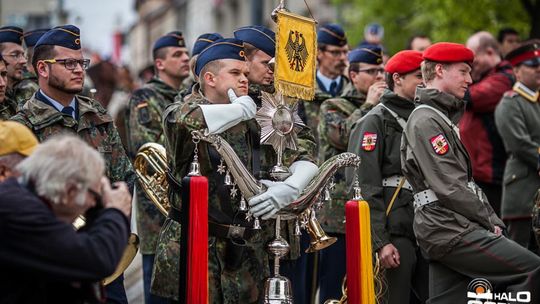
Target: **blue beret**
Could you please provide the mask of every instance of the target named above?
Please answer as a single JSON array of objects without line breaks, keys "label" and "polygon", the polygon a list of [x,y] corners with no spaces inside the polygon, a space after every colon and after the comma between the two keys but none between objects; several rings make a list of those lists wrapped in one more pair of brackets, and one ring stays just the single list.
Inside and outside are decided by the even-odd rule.
[{"label": "blue beret", "polygon": [[22,43],[23,30],[21,28],[13,26],[6,26],[0,28],[0,43],[10,42],[15,43],[21,45]]},{"label": "blue beret", "polygon": [[55,27],[44,34],[41,37],[36,43],[34,47],[37,47],[43,45],[48,45],[59,46],[75,50],[79,50],[81,48],[80,33],[80,29],[73,25],[63,25]]},{"label": "blue beret", "polygon": [[184,38],[181,31],[172,31],[162,36],[154,43],[153,50],[154,51],[161,48],[174,46],[175,47],[185,47],[185,43]]},{"label": "blue beret", "polygon": [[37,42],[46,32],[50,30],[51,29],[35,29],[37,30],[28,31],[24,33],[23,38],[25,43],[27,47],[33,47]]},{"label": "blue beret", "polygon": [[258,26],[247,26],[239,28],[234,31],[234,37],[252,45],[257,48],[261,50],[271,57],[275,57],[275,33],[271,30],[263,26]]},{"label": "blue beret", "polygon": [[199,36],[196,41],[193,48],[192,52],[192,56],[198,55],[200,53],[207,47],[214,42],[219,39],[223,39],[222,35],[218,33],[207,33]]},{"label": "blue beret", "polygon": [[382,51],[380,47],[376,46],[368,45],[352,50],[348,55],[348,59],[350,63],[359,62],[377,65],[383,63],[382,55]]},{"label": "blue beret", "polygon": [[244,44],[242,40],[231,38],[224,38],[216,41],[209,46],[201,52],[197,58],[195,69],[195,74],[199,75],[204,66],[210,62],[215,60],[226,59],[233,59],[243,61],[245,61]]},{"label": "blue beret", "polygon": [[320,27],[317,33],[317,42],[325,44],[339,46],[343,46],[347,44],[347,39],[343,29],[340,25],[336,24],[328,24]]}]

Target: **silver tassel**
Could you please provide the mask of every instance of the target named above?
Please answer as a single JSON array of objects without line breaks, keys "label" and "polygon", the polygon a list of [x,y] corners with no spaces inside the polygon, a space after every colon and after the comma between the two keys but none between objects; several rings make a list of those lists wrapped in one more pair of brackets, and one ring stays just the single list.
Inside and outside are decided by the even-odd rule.
[{"label": "silver tassel", "polygon": [[356,177],[356,180],[353,187],[354,193],[353,200],[363,200],[363,198],[361,192],[361,188],[360,188],[358,179]]},{"label": "silver tassel", "polygon": [[253,229],[256,230],[260,230],[261,228],[260,221],[258,217],[254,217]]},{"label": "silver tassel", "polygon": [[294,235],[298,237],[302,235],[300,228],[300,223],[298,218],[295,220]]}]

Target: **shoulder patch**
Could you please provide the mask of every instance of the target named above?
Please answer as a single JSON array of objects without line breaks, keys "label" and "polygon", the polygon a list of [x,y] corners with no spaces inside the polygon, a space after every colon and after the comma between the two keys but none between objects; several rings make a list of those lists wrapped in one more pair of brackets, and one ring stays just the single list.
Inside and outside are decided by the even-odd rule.
[{"label": "shoulder patch", "polygon": [[148,105],[147,101],[143,101],[138,104],[137,104],[136,108],[138,120],[140,124],[146,124],[150,122],[151,121],[150,114],[148,109]]},{"label": "shoulder patch", "polygon": [[435,136],[430,139],[431,144],[436,154],[443,155],[444,155],[448,152],[449,148],[449,147],[448,143],[444,135],[442,133]]},{"label": "shoulder patch", "polygon": [[376,147],[377,135],[376,133],[366,132],[364,132],[363,137],[361,142],[362,148],[365,151],[369,152],[375,150]]}]

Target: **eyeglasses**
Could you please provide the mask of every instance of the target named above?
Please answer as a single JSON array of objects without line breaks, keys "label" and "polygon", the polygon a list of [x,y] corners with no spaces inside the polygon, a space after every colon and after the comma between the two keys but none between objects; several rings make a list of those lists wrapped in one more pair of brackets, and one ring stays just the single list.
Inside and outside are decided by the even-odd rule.
[{"label": "eyeglasses", "polygon": [[347,56],[348,52],[348,50],[342,50],[344,51],[336,50],[323,50],[323,52],[326,52],[331,54],[331,56],[336,58],[342,56]]},{"label": "eyeglasses", "polygon": [[76,69],[79,64],[81,66],[83,70],[85,70],[89,67],[90,59],[79,59],[79,60],[71,58],[67,58],[69,59],[51,59],[43,60],[43,62],[50,63],[50,64],[59,63],[63,63],[66,69],[70,70],[72,71]]},{"label": "eyeglasses", "polygon": [[26,57],[24,52],[13,52],[15,53],[7,54],[2,54],[3,57],[11,57],[18,61]]},{"label": "eyeglasses", "polygon": [[95,206],[103,207],[103,199],[101,194],[90,188],[88,188],[88,192],[93,196],[95,202]]},{"label": "eyeglasses", "polygon": [[359,69],[358,72],[364,72],[370,75],[377,75],[379,73],[383,74],[384,73],[384,69],[382,68],[370,68],[368,69]]}]

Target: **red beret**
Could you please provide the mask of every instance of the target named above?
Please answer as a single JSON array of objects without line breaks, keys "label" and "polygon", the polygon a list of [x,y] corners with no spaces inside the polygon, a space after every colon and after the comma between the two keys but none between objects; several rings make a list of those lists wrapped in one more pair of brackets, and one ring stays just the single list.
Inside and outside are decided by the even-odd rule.
[{"label": "red beret", "polygon": [[385,66],[385,71],[391,74],[396,73],[400,74],[404,74],[420,69],[421,62],[423,61],[422,52],[418,51],[410,50],[404,50],[397,53],[389,59]]},{"label": "red beret", "polygon": [[474,61],[474,55],[473,51],[467,48],[461,44],[445,42],[440,42],[432,45],[423,51],[423,59],[438,62],[449,63],[464,62],[470,64]]},{"label": "red beret", "polygon": [[536,58],[540,58],[540,44],[536,43],[530,43],[521,46],[512,51],[506,56],[506,60],[510,61],[513,66],[515,66],[525,61]]}]

